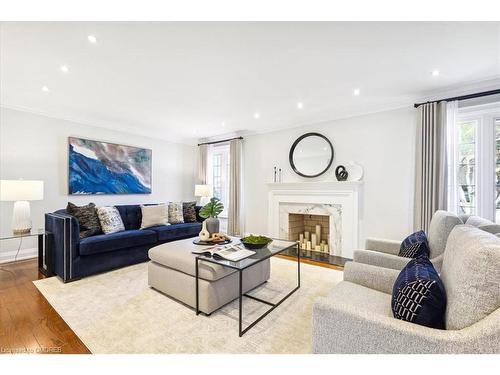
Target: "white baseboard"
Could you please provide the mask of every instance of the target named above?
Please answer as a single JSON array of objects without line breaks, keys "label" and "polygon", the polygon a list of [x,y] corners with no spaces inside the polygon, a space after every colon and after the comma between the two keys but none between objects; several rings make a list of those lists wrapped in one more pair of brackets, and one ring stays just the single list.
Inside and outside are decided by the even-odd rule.
[{"label": "white baseboard", "polygon": [[[36,248],[26,248],[20,250],[18,255],[17,258],[18,261],[37,257],[38,255],[38,249]],[[2,252],[0,254],[0,263],[14,262],[17,251],[18,250],[12,250],[14,251]]]}]

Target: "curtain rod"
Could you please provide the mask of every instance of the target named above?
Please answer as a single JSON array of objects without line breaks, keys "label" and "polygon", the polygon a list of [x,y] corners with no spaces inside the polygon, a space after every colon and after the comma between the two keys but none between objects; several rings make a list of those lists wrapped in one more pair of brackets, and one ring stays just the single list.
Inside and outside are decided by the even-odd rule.
[{"label": "curtain rod", "polygon": [[237,139],[243,139],[243,137],[239,136],[241,137],[237,137],[221,140],[209,142],[199,143],[198,146],[205,145],[221,143],[226,142]]},{"label": "curtain rod", "polygon": [[487,91],[471,94],[460,96],[431,101],[424,102],[420,103],[416,103],[414,104],[414,108],[418,108],[420,106],[424,104],[434,103],[442,101],[446,101],[446,102],[458,100],[463,100],[493,95],[498,94],[500,94],[500,89],[495,89],[497,90],[493,90]]}]

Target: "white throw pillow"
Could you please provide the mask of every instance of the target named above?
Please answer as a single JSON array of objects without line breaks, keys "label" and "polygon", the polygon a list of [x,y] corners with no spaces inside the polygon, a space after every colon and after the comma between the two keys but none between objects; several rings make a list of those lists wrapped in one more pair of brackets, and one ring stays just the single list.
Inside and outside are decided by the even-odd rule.
[{"label": "white throw pillow", "polygon": [[101,226],[102,230],[105,234],[109,234],[125,230],[124,224],[117,208],[113,206],[105,206],[97,208],[97,212]]},{"label": "white throw pillow", "polygon": [[160,225],[169,225],[168,220],[168,204],[159,204],[157,205],[149,205],[147,206],[141,205],[142,218],[141,225],[141,229],[147,228]]}]

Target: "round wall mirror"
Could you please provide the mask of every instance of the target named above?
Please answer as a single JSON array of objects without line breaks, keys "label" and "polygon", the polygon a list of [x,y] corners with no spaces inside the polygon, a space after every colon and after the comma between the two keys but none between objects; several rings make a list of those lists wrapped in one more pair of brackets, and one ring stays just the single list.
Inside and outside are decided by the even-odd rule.
[{"label": "round wall mirror", "polygon": [[326,172],[332,164],[334,156],[334,150],[332,144],[324,135],[317,133],[306,133],[298,138],[293,144],[289,153],[289,161],[292,168],[298,175],[311,178],[320,176]]}]

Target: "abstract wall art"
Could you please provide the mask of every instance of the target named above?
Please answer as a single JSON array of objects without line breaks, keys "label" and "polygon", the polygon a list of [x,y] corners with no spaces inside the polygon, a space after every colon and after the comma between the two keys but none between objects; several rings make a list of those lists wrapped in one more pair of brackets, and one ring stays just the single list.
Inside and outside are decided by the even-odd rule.
[{"label": "abstract wall art", "polygon": [[152,150],[148,149],[72,137],[68,137],[69,153],[69,194],[75,195],[98,194],[151,194],[152,155]]}]

